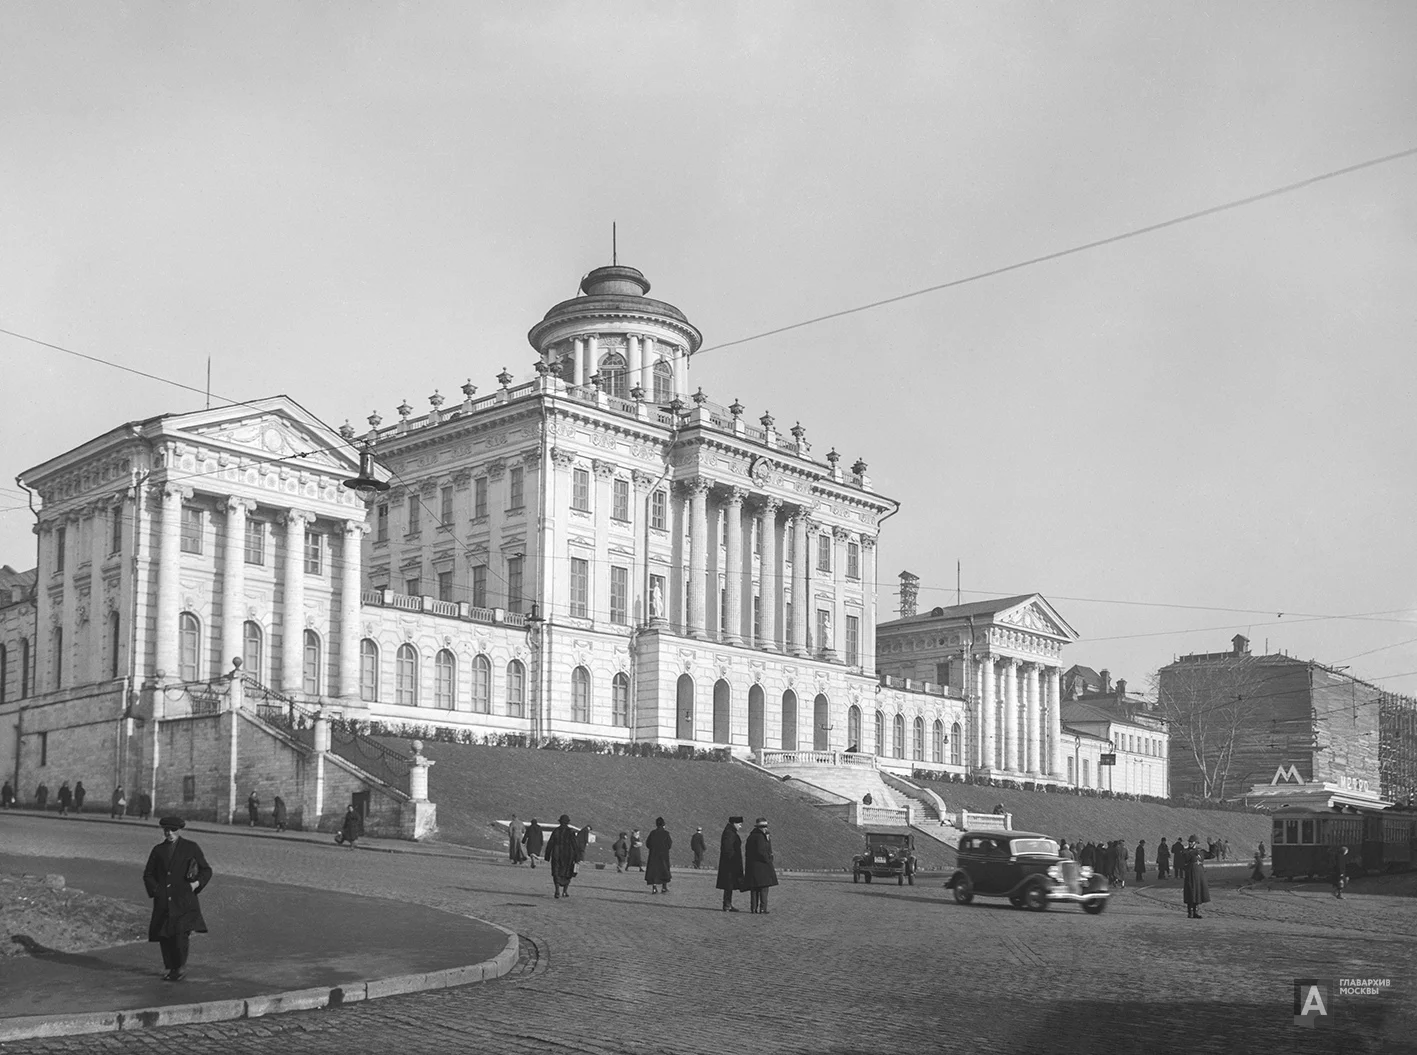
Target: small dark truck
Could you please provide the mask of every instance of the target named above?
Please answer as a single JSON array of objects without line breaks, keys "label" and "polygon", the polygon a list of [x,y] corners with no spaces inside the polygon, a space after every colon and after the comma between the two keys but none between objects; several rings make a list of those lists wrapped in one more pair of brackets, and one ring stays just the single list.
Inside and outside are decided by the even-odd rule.
[{"label": "small dark truck", "polygon": [[883,829],[866,831],[866,852],[854,856],[852,864],[853,884],[864,880],[869,883],[874,878],[896,878],[898,885],[914,884],[918,863],[914,853],[914,832],[897,829],[887,830]]}]

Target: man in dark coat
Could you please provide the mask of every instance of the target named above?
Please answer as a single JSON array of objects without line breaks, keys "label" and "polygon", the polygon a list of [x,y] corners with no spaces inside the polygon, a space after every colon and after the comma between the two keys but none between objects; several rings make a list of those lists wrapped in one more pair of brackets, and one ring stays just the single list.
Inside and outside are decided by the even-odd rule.
[{"label": "man in dark coat", "polygon": [[1187,907],[1189,918],[1202,918],[1199,911],[1199,906],[1210,901],[1207,882],[1202,861],[1214,857],[1214,852],[1201,847],[1196,836],[1192,834],[1180,857],[1182,873],[1184,879],[1183,898]]},{"label": "man in dark coat", "polygon": [[68,781],[66,780],[62,782],[57,795],[59,806],[59,815],[63,816],[67,815],[69,808],[73,801],[73,793],[69,786]]},{"label": "man in dark coat", "polygon": [[127,802],[123,787],[119,785],[115,789],[111,797],[111,806],[110,819],[126,815],[127,809]]},{"label": "man in dark coat", "polygon": [[152,798],[148,791],[144,790],[139,793],[138,798],[138,806],[139,818],[144,821],[150,818],[152,810]]},{"label": "man in dark coat", "polygon": [[46,809],[49,795],[49,790],[46,784],[42,782],[37,786],[35,798],[37,808],[42,811]]},{"label": "man in dark coat", "polygon": [[74,790],[74,804],[75,812],[82,812],[83,807],[87,792],[83,784],[82,779],[76,782]]},{"label": "man in dark coat", "polygon": [[1163,836],[1160,841],[1157,853],[1157,862],[1158,880],[1169,878],[1170,860],[1170,850],[1166,838]]},{"label": "man in dark coat", "polygon": [[672,839],[666,828],[664,819],[660,817],[655,821],[656,827],[645,840],[648,858],[644,873],[646,883],[651,886],[651,893],[668,892],[668,886],[671,879],[670,860],[669,856],[672,845]]},{"label": "man in dark coat", "polygon": [[580,856],[579,860],[584,861],[589,844],[591,840],[592,830],[591,825],[587,824],[577,831],[577,843]]},{"label": "man in dark coat", "polygon": [[197,897],[210,881],[213,873],[198,845],[177,835],[186,823],[179,817],[165,817],[160,820],[164,838],[150,853],[143,877],[145,888],[153,903],[148,940],[160,943],[166,973],[161,977],[168,981],[177,981],[184,977],[191,931],[208,932]]},{"label": "man in dark coat", "polygon": [[530,867],[535,868],[538,859],[542,854],[544,838],[542,831],[536,819],[532,818],[523,838],[523,842],[526,847]]},{"label": "man in dark coat", "polygon": [[1145,844],[1145,839],[1139,841],[1135,851],[1134,860],[1134,865],[1136,881],[1139,883],[1143,881],[1146,869],[1145,858],[1146,853]]},{"label": "man in dark coat", "polygon": [[716,888],[723,891],[723,912],[738,911],[732,904],[733,892],[743,887],[744,870],[741,838],[739,832],[743,823],[743,816],[734,816],[729,818],[721,836],[720,851]]},{"label": "man in dark coat", "polygon": [[1347,846],[1341,846],[1335,851],[1333,869],[1331,877],[1334,896],[1339,899],[1343,899],[1343,890],[1347,880],[1347,867],[1349,850]]},{"label": "man in dark coat", "polygon": [[706,851],[706,843],[702,831],[702,827],[697,827],[694,835],[691,839],[691,851],[693,855],[693,867],[697,869],[701,868]]},{"label": "man in dark coat", "polygon": [[364,835],[362,819],[352,804],[347,805],[347,810],[343,820],[339,840],[354,850],[356,840]]},{"label": "man in dark coat", "polygon": [[577,832],[570,827],[570,817],[563,813],[559,818],[558,827],[553,830],[545,845],[545,858],[551,869],[556,898],[569,897],[569,883],[576,873],[581,854]]},{"label": "man in dark coat", "polygon": [[14,791],[8,780],[3,783],[3,789],[0,789],[0,805],[7,809],[12,808],[15,797]]},{"label": "man in dark coat", "polygon": [[744,882],[750,891],[750,912],[768,914],[767,889],[778,884],[773,862],[773,853],[767,828],[767,819],[761,817],[756,820],[754,829],[747,839],[744,862]]},{"label": "man in dark coat", "polygon": [[277,831],[284,832],[287,826],[287,809],[283,799],[280,795],[275,795],[273,799],[273,806],[272,815],[273,825]]},{"label": "man in dark coat", "polygon": [[1174,878],[1184,878],[1182,857],[1184,853],[1185,847],[1180,837],[1178,837],[1171,846],[1171,865]]},{"label": "man in dark coat", "polygon": [[250,794],[247,801],[248,819],[248,826],[253,827],[257,826],[259,822],[259,800],[254,789]]}]

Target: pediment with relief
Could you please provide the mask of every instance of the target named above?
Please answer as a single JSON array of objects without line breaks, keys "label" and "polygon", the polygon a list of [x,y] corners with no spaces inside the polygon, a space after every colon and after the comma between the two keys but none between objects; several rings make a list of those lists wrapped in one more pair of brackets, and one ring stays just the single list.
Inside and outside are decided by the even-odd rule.
[{"label": "pediment with relief", "polygon": [[1016,626],[1052,636],[1071,639],[1074,635],[1070,630],[1062,626],[1055,620],[1036,602],[1030,602],[1001,614],[998,618],[999,623]]},{"label": "pediment with relief", "polygon": [[343,473],[351,465],[351,459],[330,448],[338,438],[321,436],[280,415],[266,414],[259,417],[186,428],[182,431],[205,442],[241,449],[261,458],[288,460],[297,459],[313,466],[323,466]]}]

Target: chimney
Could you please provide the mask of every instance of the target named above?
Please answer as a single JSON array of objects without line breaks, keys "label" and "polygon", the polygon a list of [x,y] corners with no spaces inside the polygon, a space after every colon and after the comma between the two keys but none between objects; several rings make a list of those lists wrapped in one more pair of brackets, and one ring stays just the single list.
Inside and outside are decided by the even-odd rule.
[{"label": "chimney", "polygon": [[1116,693],[1119,701],[1125,698],[1126,694],[1126,687],[1127,683],[1125,679],[1121,679],[1119,678],[1116,684]]},{"label": "chimney", "polygon": [[1233,655],[1237,657],[1249,654],[1249,640],[1243,635],[1237,634],[1232,639]]},{"label": "chimney", "polygon": [[1112,689],[1110,671],[1107,669],[1103,669],[1099,671],[1100,681],[1100,686],[1099,690],[1101,694],[1106,695],[1111,693]]}]

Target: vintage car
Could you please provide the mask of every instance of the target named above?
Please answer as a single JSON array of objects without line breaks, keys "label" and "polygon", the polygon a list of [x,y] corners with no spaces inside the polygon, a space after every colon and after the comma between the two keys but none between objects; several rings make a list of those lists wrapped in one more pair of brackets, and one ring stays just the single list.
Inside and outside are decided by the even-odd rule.
[{"label": "vintage car", "polygon": [[862,878],[869,883],[874,878],[896,878],[898,885],[913,884],[918,863],[914,853],[914,833],[894,828],[894,830],[867,830],[866,835],[866,851],[853,857],[852,866],[853,883],[861,882]]},{"label": "vintage car", "polygon": [[1105,908],[1111,893],[1107,880],[1087,866],[1060,858],[1058,842],[1047,836],[1029,832],[988,830],[966,832],[961,836],[957,852],[957,869],[946,883],[958,903],[967,904],[977,896],[1007,898],[1014,906],[1042,912],[1053,902],[1077,902],[1090,914],[1100,914]]}]

